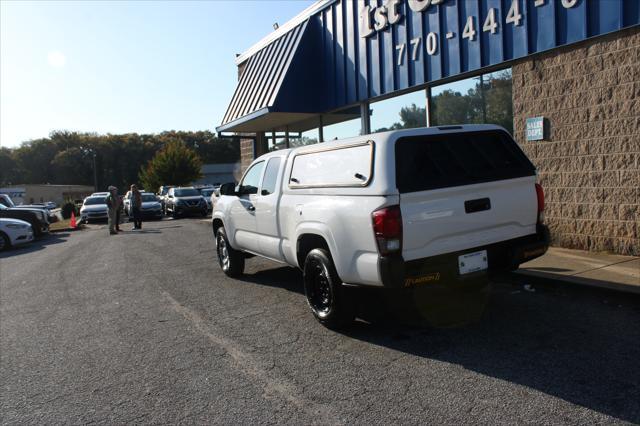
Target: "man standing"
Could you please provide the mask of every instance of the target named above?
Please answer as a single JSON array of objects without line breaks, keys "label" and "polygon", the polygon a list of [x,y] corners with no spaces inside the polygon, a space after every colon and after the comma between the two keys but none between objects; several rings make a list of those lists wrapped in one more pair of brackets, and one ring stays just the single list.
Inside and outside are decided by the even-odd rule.
[{"label": "man standing", "polygon": [[140,230],[142,226],[142,216],[141,212],[142,204],[142,199],[141,194],[137,187],[134,183],[130,188],[131,194],[130,203],[133,215],[134,223],[133,230]]},{"label": "man standing", "polygon": [[116,225],[117,215],[117,211],[119,207],[119,198],[117,194],[117,188],[113,186],[108,187],[109,194],[106,198],[106,202],[108,209],[108,219],[110,236],[111,235],[117,234]]}]

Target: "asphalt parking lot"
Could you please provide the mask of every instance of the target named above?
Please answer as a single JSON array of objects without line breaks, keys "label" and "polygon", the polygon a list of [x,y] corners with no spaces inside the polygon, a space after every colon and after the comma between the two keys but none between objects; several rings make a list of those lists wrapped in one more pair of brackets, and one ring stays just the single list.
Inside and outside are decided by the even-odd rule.
[{"label": "asphalt parking lot", "polygon": [[145,223],[143,232],[128,231],[111,238],[103,225],[79,232],[55,234],[21,249],[0,254],[0,415],[2,424],[102,423],[327,424],[507,423],[570,424],[640,422],[640,298],[596,289],[572,288],[549,281],[530,292],[520,282],[508,279],[495,283],[486,309],[480,320],[462,327],[441,329],[395,320],[356,323],[350,331],[339,333],[325,329],[314,320],[307,307],[296,270],[254,258],[249,260],[243,280],[226,279],[215,262],[213,241],[208,223],[198,218]]}]

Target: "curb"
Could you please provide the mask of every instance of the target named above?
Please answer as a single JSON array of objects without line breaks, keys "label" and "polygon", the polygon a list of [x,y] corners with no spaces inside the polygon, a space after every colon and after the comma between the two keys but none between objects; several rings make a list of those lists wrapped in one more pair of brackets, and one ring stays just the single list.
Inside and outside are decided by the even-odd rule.
[{"label": "curb", "polygon": [[640,295],[640,286],[600,280],[574,276],[566,276],[542,272],[530,271],[523,271],[520,270],[512,272],[517,276],[529,278],[539,282],[551,280],[557,282],[565,284],[575,284],[583,286],[593,287],[625,293],[638,294]]}]

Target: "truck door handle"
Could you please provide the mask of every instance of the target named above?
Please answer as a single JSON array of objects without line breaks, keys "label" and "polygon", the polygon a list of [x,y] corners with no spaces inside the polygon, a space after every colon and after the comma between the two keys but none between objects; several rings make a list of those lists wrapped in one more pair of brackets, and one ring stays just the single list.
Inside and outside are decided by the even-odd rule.
[{"label": "truck door handle", "polygon": [[248,208],[249,211],[255,211],[255,206],[251,205],[249,205]]},{"label": "truck door handle", "polygon": [[490,199],[488,198],[481,198],[483,199],[469,200],[465,201],[465,213],[472,213],[481,211],[490,210],[491,206]]}]

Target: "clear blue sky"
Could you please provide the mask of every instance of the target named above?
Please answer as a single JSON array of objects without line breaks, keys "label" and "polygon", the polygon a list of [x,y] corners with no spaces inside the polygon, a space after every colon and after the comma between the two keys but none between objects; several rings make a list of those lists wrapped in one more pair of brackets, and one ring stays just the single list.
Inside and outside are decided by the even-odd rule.
[{"label": "clear blue sky", "polygon": [[304,0],[164,2],[158,1],[74,1],[64,2],[42,1],[30,2],[1,0],[0,5],[0,146],[14,147],[27,140],[47,136],[51,130],[63,129],[104,133],[155,133],[165,130],[212,130],[219,124],[235,87],[237,74],[234,58],[273,30],[273,22],[284,23],[314,2]]}]

